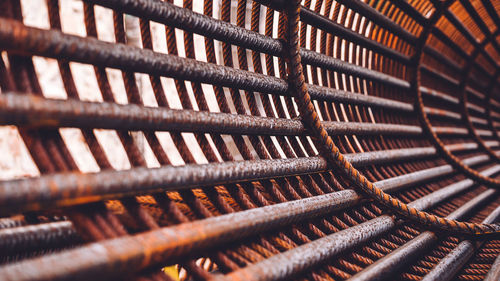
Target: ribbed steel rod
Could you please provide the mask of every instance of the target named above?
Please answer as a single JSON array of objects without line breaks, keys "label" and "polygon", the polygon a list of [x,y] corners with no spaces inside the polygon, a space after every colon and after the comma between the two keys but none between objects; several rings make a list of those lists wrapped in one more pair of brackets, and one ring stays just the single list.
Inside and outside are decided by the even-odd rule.
[{"label": "ribbed steel rod", "polygon": [[[106,0],[102,1],[90,0],[85,0],[86,2],[110,8],[114,10],[140,17],[145,18],[192,32],[200,34],[222,41],[238,45],[250,49],[278,56],[282,54],[282,47],[278,40],[272,43],[272,49],[270,43],[272,39],[268,38],[269,44],[263,43],[266,41],[256,42],[264,37],[264,36],[235,26],[191,11],[171,4],[156,0],[140,0],[136,1],[126,0]],[[328,22],[328,31],[334,34],[345,35],[345,39],[374,50],[383,54],[388,54],[393,58],[403,63],[408,63],[410,58],[373,40],[365,37],[327,19],[323,19]],[[311,20],[318,21],[317,17],[323,17],[311,11],[313,15],[310,16],[307,11],[300,13],[304,21]],[[272,1],[263,1],[267,4]]]},{"label": "ribbed steel rod", "polygon": [[[453,127],[433,127],[432,130],[438,134],[445,135],[456,135],[467,136],[469,131],[465,128]],[[483,136],[493,136],[493,132],[486,130],[477,129],[476,131],[478,135]]]},{"label": "ribbed steel rod", "polygon": [[[288,86],[285,81],[277,78],[192,60],[170,55],[157,53],[151,51],[118,44],[120,51],[114,49],[116,45],[89,38],[83,38],[48,30],[41,30],[3,19],[0,19],[0,35],[3,39],[0,46],[15,52],[25,52],[57,58],[62,57],[75,61],[108,67],[133,69],[137,71],[199,82],[214,83],[229,87],[233,87],[270,93],[288,94]],[[359,95],[353,95],[344,91],[331,89],[310,84],[309,89],[313,98],[364,105],[378,106],[405,111],[413,111],[413,105],[371,96]],[[399,79],[338,60],[310,51],[304,51],[303,60],[314,65],[344,71],[351,74],[356,74],[358,70],[364,73],[364,77],[375,79],[400,87],[409,88],[409,83]],[[14,35],[14,30],[16,34],[23,34],[23,38]],[[30,47],[23,43],[31,42]]]},{"label": "ribbed steel rod", "polygon": [[[453,105],[459,105],[460,101],[459,99],[445,93],[428,88],[424,86],[420,86],[420,91],[425,95],[431,97],[433,97],[446,102]],[[485,113],[485,109],[474,105],[468,102],[467,107],[467,108],[474,111],[478,113],[484,114]],[[476,92],[469,88],[467,88],[468,93],[474,93]]]},{"label": "ribbed steel rod", "polygon": [[361,1],[356,0],[352,1],[344,0],[339,0],[338,2],[348,7],[354,11],[366,17],[378,25],[390,32],[393,33],[409,43],[415,44],[418,38],[410,32],[398,24],[366,3]]},{"label": "ribbed steel rod", "polygon": [[[438,239],[437,235],[430,231],[426,231],[398,248],[353,276],[348,280],[352,281],[385,280],[391,276],[410,262],[415,258],[426,250],[435,243]],[[490,198],[495,194],[495,190],[489,189],[476,197],[456,210],[446,217],[449,219],[461,219],[482,203]],[[448,197],[450,192],[457,193],[464,190],[462,187],[458,192],[454,189],[460,182],[437,191],[437,192],[441,193],[435,197],[438,198],[446,196],[441,190],[446,190]],[[431,205],[424,202],[430,201],[426,197],[422,197],[415,205],[424,208]],[[497,168],[498,173],[498,165]]]},{"label": "ribbed steel rod", "polygon": [[[227,242],[283,225],[288,225],[303,219],[308,219],[351,206],[359,202],[360,198],[353,190],[344,190],[328,194],[234,213],[178,225],[144,233],[129,237],[124,237],[92,244],[64,252],[0,267],[0,278],[4,280],[64,280],[68,278],[75,280],[87,280],[99,276],[99,278],[121,275],[132,270],[137,271],[147,266],[158,263],[168,263],[170,259],[181,256],[193,251],[215,246],[218,242]],[[389,229],[394,225],[393,219],[387,216],[383,216],[370,223],[354,229],[358,235],[374,234]],[[351,238],[349,243],[359,243],[364,240],[347,236]],[[49,267],[56,261],[60,263],[58,267]],[[34,270],[26,270],[26,268],[37,269],[46,269],[41,272]],[[454,189],[449,191],[449,196],[458,192]],[[444,199],[440,195],[434,202],[439,202]],[[374,232],[365,232],[372,229]]]},{"label": "ribbed steel rod", "polygon": [[[307,131],[300,120],[295,120],[222,113],[217,113],[149,107],[131,104],[123,105],[108,103],[85,102],[76,100],[54,100],[28,95],[5,94],[0,96],[0,125],[10,125],[27,126],[32,128],[41,127],[69,127],[137,130],[180,131],[188,132],[253,135],[306,135]],[[344,135],[348,134],[359,135],[420,135],[422,131],[421,127],[409,125],[324,121],[324,125],[330,135]],[[464,128],[448,127],[434,127],[433,129],[436,133],[444,135],[467,135],[468,131]],[[487,130],[476,130],[480,136],[492,136],[492,132]]]},{"label": "ribbed steel rod", "polygon": [[[384,215],[363,223],[329,235],[318,239],[285,252],[273,256],[269,258],[246,267],[232,272],[225,276],[221,276],[215,280],[226,281],[238,281],[249,280],[253,281],[276,280],[281,280],[303,271],[310,267],[319,263],[347,249],[363,243],[393,228],[396,224],[395,220],[390,216]],[[482,201],[486,198],[491,196],[492,194],[487,194],[487,196],[480,195],[478,201]],[[472,202],[476,205],[480,202]],[[429,197],[433,197],[430,193]]]},{"label": "ribbed steel rod", "polygon": [[[348,3],[349,8],[368,18],[378,25],[384,28],[388,31],[397,35],[402,39],[413,45],[417,42],[417,37],[411,33],[371,6],[361,1],[357,0],[351,1],[341,0],[339,2],[345,5]],[[441,62],[452,67],[455,71],[461,71],[461,67],[444,55],[429,45],[424,46],[424,52],[432,56]],[[487,71],[479,64],[474,63],[474,66],[478,68],[488,75]],[[483,50],[484,55],[492,57],[488,53]],[[414,12],[414,8],[411,5],[407,5],[413,10]],[[408,12],[408,8],[404,11]],[[415,14],[407,13],[413,15]],[[400,4],[402,1],[399,1]]]},{"label": "ribbed steel rod", "polygon": [[[472,256],[474,252],[484,241],[476,241],[464,240],[446,256],[440,260],[440,262],[421,280],[426,281],[447,281],[452,279],[461,268]],[[491,224],[497,221],[500,217],[500,205],[486,218],[483,221],[483,223]]]},{"label": "ribbed steel rod", "polygon": [[[138,1],[116,0],[95,1],[91,0],[85,0],[89,2],[107,7],[140,17],[145,18],[213,38],[219,40],[257,51],[279,56],[283,51],[283,47],[280,41],[233,25],[229,23],[208,17],[163,1],[142,0]],[[342,61],[307,49],[301,49],[301,55],[303,63],[349,74],[354,75],[399,87],[408,89],[410,86],[409,82],[388,75]],[[352,32],[342,26],[338,26],[348,32]],[[314,98],[314,88],[311,93]],[[282,5],[278,3],[277,6]]]},{"label": "ribbed steel rod", "polygon": [[306,8],[302,8],[300,11],[300,17],[302,22],[309,24],[317,28],[336,35],[344,39],[384,55],[389,58],[406,65],[410,65],[410,58],[407,56],[391,48],[371,40],[356,32],[352,31],[322,15],[316,13]]},{"label": "ribbed steel rod", "polygon": [[[134,130],[145,130],[189,132],[252,135],[306,135],[307,131],[301,121],[281,118],[275,118],[223,113],[214,113],[199,111],[148,107],[132,104],[127,105],[105,102],[100,103],[79,101],[74,99],[60,100],[46,99],[38,96],[7,93],[0,95],[0,125],[8,125],[27,126],[31,128],[40,127],[68,127]],[[421,135],[422,129],[418,126],[391,124],[384,124],[325,121],[324,125],[332,135],[344,135],[348,134],[365,135]]]},{"label": "ribbed steel rod", "polygon": [[31,252],[35,250],[51,249],[55,247],[65,246],[71,242],[78,241],[78,235],[70,221],[60,221],[59,222],[43,223],[44,224],[22,226],[4,229],[0,229],[0,256],[16,256],[17,253],[27,252]]},{"label": "ribbed steel rod", "polygon": [[[8,249],[12,251],[19,251],[23,249],[27,249],[46,246],[52,241],[45,238],[44,234],[48,232],[49,237],[59,237],[59,235],[68,234],[61,237],[64,241],[71,241],[75,239],[71,221],[63,222],[24,226],[14,227],[9,229],[4,232],[0,229],[0,249]],[[451,165],[445,165],[432,168],[426,169],[380,181],[373,183],[386,192],[395,192],[412,185],[435,178],[447,175],[453,172]],[[414,202],[420,208],[425,209],[438,202],[444,200],[452,194],[456,194],[473,185],[472,180],[465,180],[441,189],[433,193],[432,197],[426,196]],[[479,155],[462,160],[468,165],[472,166],[487,162],[490,159],[485,155]],[[500,170],[500,166],[496,166],[482,172],[486,175],[494,174]],[[345,202],[347,205],[352,198],[346,196]],[[22,249],[19,249],[19,244],[23,245]],[[33,232],[39,233],[33,236]]]},{"label": "ribbed steel rod", "polygon": [[387,215],[384,215],[368,221],[348,228],[321,238],[279,254],[274,255],[269,258],[232,272],[225,276],[220,276],[213,280],[222,281],[251,281],[280,280],[288,278],[324,261],[354,246],[365,242],[392,229],[396,223],[393,218]]},{"label": "ribbed steel rod", "polygon": [[339,192],[253,209],[173,226],[143,233],[133,236],[127,236],[91,244],[59,253],[0,267],[0,280],[65,280],[69,278],[73,280],[90,280],[96,278],[110,278],[114,276],[124,276],[128,272],[137,271],[147,266],[160,263],[168,263],[181,256],[215,246],[220,243],[232,241],[278,227],[288,225],[306,218],[311,218],[353,205],[359,200],[359,196],[352,190],[345,190]]},{"label": "ribbed steel rod", "polygon": [[[479,51],[488,61],[489,62],[496,67],[498,67],[498,63],[496,61],[488,52],[484,50],[484,48],[480,46],[481,44],[476,38],[464,25],[454,14],[447,10],[447,11],[444,12],[445,17],[455,26],[460,33],[462,33],[467,40],[479,50]],[[485,69],[481,67],[481,71],[482,70],[486,73]],[[494,44],[494,40],[493,39],[492,44]],[[477,65],[476,63],[475,66]]]},{"label": "ribbed steel rod", "polygon": [[[303,157],[303,158],[239,161],[203,164],[192,164],[181,166],[166,166],[158,168],[146,168],[140,167],[122,171],[108,170],[95,173],[60,173],[44,175],[33,178],[5,181],[0,181],[0,214],[31,210],[37,210],[43,208],[79,204],[132,195],[137,195],[155,192],[186,189],[232,183],[253,181],[272,178],[323,172],[327,169],[327,164],[322,157]],[[346,154],[346,158],[352,163],[358,167],[397,161],[410,160],[434,155],[436,151],[433,147],[390,150],[350,154]],[[460,144],[454,147],[460,150],[465,148]]]},{"label": "ribbed steel rod", "polygon": [[[25,26],[15,21],[0,18],[0,47],[15,53],[38,55],[55,58],[64,58],[72,61],[119,69],[163,76],[202,83],[215,84],[228,87],[273,94],[290,95],[287,82],[279,78],[199,61],[120,44],[114,44],[87,37],[85,38],[71,35],[52,30],[44,30]],[[351,101],[355,104],[361,104],[386,107],[393,109],[408,111],[412,111],[414,106],[381,98],[349,94],[344,91],[313,85],[309,89],[313,98],[333,101],[337,98],[341,101]],[[372,77],[381,76],[381,81],[394,80],[390,76],[376,73]],[[358,67],[348,64],[345,68],[351,70]],[[339,61],[337,65],[346,64]]]},{"label": "ribbed steel rod", "polygon": [[[393,192],[393,189],[399,189],[404,186],[412,185],[416,183],[423,182],[434,178],[439,176],[443,176],[452,173],[454,170],[451,165],[444,165],[422,170],[383,180],[373,183],[379,188],[383,188],[384,191],[389,192]],[[478,164],[488,160],[488,156],[484,155],[480,155],[474,157],[468,158],[463,160],[463,162],[470,166]],[[469,180],[471,185],[473,183]]]},{"label": "ribbed steel rod", "polygon": [[[133,15],[138,17],[145,18],[192,32],[250,49],[276,56],[282,55],[283,51],[283,46],[280,41],[240,27],[231,24],[226,22],[202,15],[187,9],[179,7],[167,2],[154,0],[140,0],[136,1],[124,0],[105,0],[101,1],[89,0],[85,1]],[[351,64],[341,60],[319,53],[305,49],[301,49],[301,54],[304,63],[337,71],[365,78],[403,88],[409,88],[409,83],[405,81],[386,74]]]},{"label": "ribbed steel rod", "polygon": [[[448,83],[452,86],[456,88],[458,88],[460,83],[459,81],[443,73],[431,68],[424,65],[421,65],[421,70],[425,73],[438,79],[441,81]],[[466,89],[467,93],[475,96],[480,99],[484,99],[486,97],[485,96],[472,88],[466,85]],[[484,112],[484,109],[480,110]],[[424,93],[428,93],[426,92],[421,92]]]},{"label": "ribbed steel rod", "polygon": [[405,0],[392,0],[392,3],[407,14],[409,16],[416,21],[419,25],[423,26],[427,25],[428,21],[428,19],[423,15],[409,3]]}]

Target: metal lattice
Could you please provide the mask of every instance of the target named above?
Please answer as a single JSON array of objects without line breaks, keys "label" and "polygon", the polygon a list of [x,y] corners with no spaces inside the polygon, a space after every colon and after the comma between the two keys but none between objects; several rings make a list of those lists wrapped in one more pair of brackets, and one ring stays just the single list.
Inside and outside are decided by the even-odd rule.
[{"label": "metal lattice", "polygon": [[[316,0],[296,1],[274,0],[168,0],[0,0],[0,125],[18,135],[15,143],[24,145],[34,171],[29,176],[0,174],[0,280],[348,280],[500,280],[499,204],[500,170],[500,82],[500,2],[484,0]],[[59,83],[50,88],[44,77],[52,68]],[[74,17],[64,17],[65,5],[72,5]],[[34,26],[29,15],[41,16],[41,26]],[[14,151],[0,151],[7,156]]]}]

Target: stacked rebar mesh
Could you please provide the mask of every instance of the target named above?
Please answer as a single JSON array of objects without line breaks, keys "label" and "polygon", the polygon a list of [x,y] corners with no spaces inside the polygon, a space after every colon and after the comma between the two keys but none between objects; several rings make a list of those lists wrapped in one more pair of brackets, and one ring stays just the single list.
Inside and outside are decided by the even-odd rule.
[{"label": "stacked rebar mesh", "polygon": [[[500,1],[481,0],[253,0],[63,0],[0,0],[0,126],[17,134],[17,144],[24,146],[34,171],[27,175],[0,175],[0,280],[453,280],[500,280],[500,206],[500,78]],[[53,69],[58,82],[49,87],[44,77]],[[69,2],[77,17],[62,16]],[[42,19],[42,26],[33,26],[32,14]]]}]

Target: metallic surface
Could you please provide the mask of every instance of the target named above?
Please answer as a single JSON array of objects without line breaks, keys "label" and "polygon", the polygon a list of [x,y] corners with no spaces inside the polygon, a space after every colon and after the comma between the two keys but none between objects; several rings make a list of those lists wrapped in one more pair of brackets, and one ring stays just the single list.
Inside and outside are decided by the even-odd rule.
[{"label": "metallic surface", "polygon": [[[11,130],[35,171],[29,176],[11,176],[0,171],[0,280],[347,280],[498,280],[500,242],[495,221],[500,201],[500,136],[497,131],[500,123],[500,4],[490,0],[396,0],[388,1],[336,0],[294,1],[272,0],[179,0],[75,0],[0,1],[0,130]],[[18,151],[0,151],[9,160]],[[67,20],[68,2],[75,17]],[[42,19],[43,24],[33,24],[33,14]],[[48,86],[49,73],[57,84]],[[121,152],[124,166],[115,160]]]}]

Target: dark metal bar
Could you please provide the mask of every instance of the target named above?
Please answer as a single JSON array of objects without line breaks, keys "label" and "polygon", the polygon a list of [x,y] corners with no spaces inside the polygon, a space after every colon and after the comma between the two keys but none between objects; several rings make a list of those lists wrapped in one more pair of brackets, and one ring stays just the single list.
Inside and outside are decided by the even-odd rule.
[{"label": "dark metal bar", "polygon": [[[363,2],[358,0],[350,1],[343,0],[339,2],[345,5],[350,9],[359,13],[373,21],[373,22],[386,29],[386,30],[395,34],[404,40],[413,45],[415,45],[417,41],[417,37],[397,24],[387,17],[369,5]],[[423,50],[426,53],[432,56],[436,59],[452,68],[457,71],[461,71],[462,70],[460,66],[445,56],[441,53],[430,46],[426,45]],[[481,65],[474,63],[475,67],[477,67],[487,74],[485,70]],[[481,52],[491,60],[491,56],[483,50]]]},{"label": "dark metal bar", "polygon": [[[439,176],[443,176],[452,173],[454,170],[451,165],[445,165],[436,167],[422,170],[387,179],[379,181],[374,183],[378,188],[382,188],[386,192],[393,192],[393,189],[398,189],[426,181],[434,178]],[[481,163],[488,160],[488,156],[484,155],[468,158],[463,160],[464,164],[471,166]],[[497,169],[500,168],[498,165]]]},{"label": "dark metal bar", "polygon": [[[221,242],[227,242],[283,225],[287,225],[304,219],[308,219],[351,206],[359,201],[360,197],[352,190],[344,190],[338,192],[239,212],[201,220],[126,237],[95,243],[64,252],[0,267],[0,277],[4,280],[63,280],[69,276],[73,280],[88,280],[97,276],[101,278],[121,275],[132,270],[137,271],[147,266],[158,263],[164,264],[191,251],[212,247]],[[366,223],[353,231],[351,227],[345,231],[354,232],[358,234],[367,233],[374,235],[394,225],[392,218],[385,216]],[[352,239],[345,246],[365,240]],[[54,261],[58,261],[58,267],[49,267]],[[41,272],[26,269],[46,268]],[[452,195],[457,189],[449,189]]]},{"label": "dark metal bar", "polygon": [[[13,124],[22,126],[41,127],[68,127],[118,129],[133,130],[156,130],[194,132],[205,132],[226,134],[271,135],[304,135],[306,131],[301,121],[274,118],[183,110],[147,107],[132,104],[122,105],[111,103],[96,103],[73,100],[51,100],[29,95],[4,94],[0,96],[0,124]],[[420,127],[408,125],[343,122],[336,122],[328,121],[323,124],[330,134],[335,135],[354,134],[359,135],[388,134],[420,135],[422,132]],[[440,134],[457,135],[467,135],[468,131],[464,128],[446,127],[434,127],[435,131]],[[477,130],[478,134],[485,136],[491,136],[492,132],[485,130]]]},{"label": "dark metal bar", "polygon": [[[437,108],[427,107],[424,108],[426,114],[441,118],[445,118],[458,121],[462,120],[462,115],[459,113],[454,112]],[[487,125],[487,120],[481,118],[475,117],[470,117],[471,122],[475,124]]]},{"label": "dark metal bar", "polygon": [[[8,250],[19,252],[24,249],[28,251],[34,248],[45,247],[50,247],[54,237],[59,244],[60,240],[67,241],[73,241],[77,238],[72,228],[71,222],[66,221],[64,222],[52,223],[36,225],[13,227],[8,231],[3,232],[0,229],[0,249],[5,252]],[[423,170],[380,181],[374,183],[379,188],[389,193],[398,191],[409,186],[438,177],[450,174],[453,170],[451,165],[445,165],[437,167]],[[424,209],[429,207],[445,199],[453,194],[461,192],[466,188],[472,185],[472,180],[465,180],[459,183],[451,185],[433,193],[431,199],[427,196],[414,202],[419,208]],[[480,164],[489,160],[488,155],[480,155],[462,160],[467,165],[472,166]],[[499,165],[481,172],[486,175],[490,175],[499,171],[500,167]],[[346,205],[351,198],[346,197]],[[15,243],[11,244],[10,241],[14,241],[12,237],[15,237]],[[10,244],[3,245],[2,241]],[[416,203],[421,200],[424,203]],[[475,145],[471,142],[471,146]],[[35,237],[32,233],[36,233]]]},{"label": "dark metal bar", "polygon": [[[415,258],[427,250],[437,241],[438,237],[432,231],[426,231],[377,261],[347,280],[354,281],[383,280],[389,278],[395,272],[402,268]],[[469,213],[483,202],[492,196],[495,192],[491,189],[484,192],[446,217],[449,219],[460,219]],[[453,188],[460,184],[460,182],[442,189],[431,194],[436,196],[432,198],[426,196],[417,201],[411,203],[417,208],[424,208],[442,201],[444,194],[444,189],[448,193],[447,197],[464,190],[462,187],[458,192]]]},{"label": "dark metal bar", "polygon": [[435,108],[430,107],[426,107],[425,110],[426,114],[432,115],[443,118],[447,118],[455,120],[461,120],[461,114],[459,113],[454,112],[446,110]]},{"label": "dark metal bar", "polygon": [[[485,36],[487,41],[489,41],[498,53],[500,50],[500,46],[494,37],[498,36],[498,31],[493,34],[491,32],[484,20],[478,13],[471,3],[467,1],[459,0],[460,2],[473,20]],[[480,48],[484,53],[483,55],[497,68],[499,67],[497,61],[493,58],[492,58],[490,54],[483,49],[485,48]]]},{"label": "dark metal bar", "polygon": [[[485,51],[480,42],[478,42],[474,35],[472,35],[471,31],[452,13],[448,10],[447,9],[444,13],[444,14],[449,21],[460,31],[469,42],[477,48],[480,52],[493,66],[498,67],[498,64],[495,59],[491,57],[489,53]],[[485,68],[480,67],[481,70],[486,73],[484,69]],[[485,34],[487,38],[489,34],[490,36],[492,35],[488,33],[488,34]]]},{"label": "dark metal bar", "polygon": [[369,69],[342,61],[316,52],[305,49],[302,49],[300,53],[302,60],[306,63],[310,65],[324,68],[329,70],[333,70],[341,72],[348,74],[353,75],[372,80],[403,89],[410,89],[410,83],[402,79]]},{"label": "dark metal bar", "polygon": [[443,101],[445,101],[452,104],[457,105],[460,103],[459,99],[439,91],[422,86],[421,85],[420,90],[422,93],[423,94],[437,98],[438,98]]},{"label": "dark metal bar", "polygon": [[[410,203],[413,207],[421,209],[426,209],[442,201],[451,196],[458,194],[467,190],[471,188],[476,183],[470,179],[466,179],[450,185],[449,185],[438,190],[432,193],[432,197],[431,201],[428,197],[423,197],[416,200]],[[481,175],[490,176],[500,173],[500,165],[496,165],[489,168],[481,171]],[[458,219],[461,217],[448,217],[454,219]],[[449,215],[455,214],[456,215],[459,209],[453,213]],[[490,190],[491,192],[495,190]]]},{"label": "dark metal bar", "polygon": [[[7,93],[0,96],[0,125],[8,125],[27,126],[31,128],[44,127],[64,127],[118,129],[136,131],[143,130],[189,132],[252,135],[304,135],[308,133],[301,121],[288,119],[263,117],[236,114],[204,112],[200,111],[147,107],[133,104],[123,105],[105,102],[101,103],[80,101],[72,99],[64,100],[55,100],[29,95],[24,95]],[[360,135],[386,134],[391,135],[419,135],[423,132],[420,127],[407,125],[325,121],[323,125],[331,135],[355,134]]]},{"label": "dark metal bar", "polygon": [[488,121],[484,119],[476,117],[470,117],[470,121],[474,124],[475,124],[486,125],[484,126],[488,125]]},{"label": "dark metal bar", "polygon": [[339,0],[338,2],[344,5],[350,9],[366,17],[378,25],[382,27],[388,31],[398,36],[402,39],[406,41],[411,44],[416,44],[418,38],[414,35],[405,29],[401,26],[397,24],[389,18],[378,11],[369,5],[364,2],[357,0],[353,0],[349,1],[345,0]]},{"label": "dark metal bar", "polygon": [[[435,78],[443,81],[448,83],[452,86],[458,88],[460,83],[459,81],[447,75],[429,67],[422,65],[421,70],[425,73],[429,74],[431,76],[435,77]],[[466,89],[467,93],[471,94],[479,98],[480,99],[484,99],[485,97],[484,95],[473,89],[469,87],[466,87]]]},{"label": "dark metal bar", "polygon": [[300,17],[303,22],[311,25],[317,28],[336,35],[343,39],[354,43],[384,55],[389,58],[406,65],[410,64],[410,59],[407,55],[402,54],[397,51],[379,43],[371,40],[358,33],[346,28],[343,26],[323,16],[318,14],[311,10],[303,7],[300,12]]},{"label": "dark metal bar", "polygon": [[[436,280],[445,281],[451,280],[465,263],[471,258],[474,252],[482,243],[477,241],[464,240],[454,249],[437,264],[422,280],[427,281],[432,281]],[[487,218],[483,220],[483,223],[488,224],[496,222],[500,216],[500,207],[497,207]]]},{"label": "dark metal bar", "polygon": [[[377,52],[401,63],[408,65],[410,63],[410,59],[407,55],[402,54],[397,51],[361,35],[337,23],[322,15],[318,14],[311,10],[303,6],[300,10],[300,18],[303,22],[325,31],[341,38]],[[256,1],[264,5],[269,5],[270,2],[275,2],[273,7],[274,9],[283,10],[285,3],[276,1],[269,0],[259,1]]]},{"label": "dark metal bar", "polygon": [[395,222],[390,216],[384,215],[374,219],[321,238],[279,254],[274,255],[262,261],[249,265],[246,267],[232,272],[227,275],[214,279],[218,281],[238,281],[246,280],[250,281],[279,280],[284,279],[298,273],[335,255],[354,246],[366,242],[370,239],[388,231],[395,226]]},{"label": "dark metal bar", "polygon": [[68,221],[59,221],[61,222],[42,223],[44,224],[22,226],[12,228],[0,229],[0,256],[14,256],[19,253],[28,252],[32,252],[36,250],[51,249],[58,248],[69,245],[69,243],[73,243],[79,239],[79,236],[73,227],[72,223]]},{"label": "dark metal bar", "polygon": [[469,56],[469,54],[463,50],[460,46],[446,35],[443,31],[438,28],[434,26],[434,27],[431,28],[431,31],[434,36],[445,44],[449,47],[460,56],[464,58],[470,57]]},{"label": "dark metal bar", "polygon": [[[393,218],[389,216],[384,215],[363,223],[318,239],[306,244],[297,247],[246,267],[232,272],[215,280],[230,281],[250,280],[254,281],[271,280],[280,280],[296,274],[337,254],[347,249],[363,243],[393,228],[396,224]],[[478,200],[472,201],[475,206],[493,194],[479,195]],[[472,208],[470,202],[468,210]],[[490,190],[494,193],[496,191]]]},{"label": "dark metal bar", "polygon": [[[167,2],[154,0],[141,0],[137,1],[123,0],[106,0],[102,1],[86,0],[87,2],[106,7],[142,18],[147,18],[151,20],[191,32],[246,48],[276,56],[280,56],[283,51],[283,46],[280,41],[243,28],[238,27],[229,23],[196,13],[190,10],[179,7]],[[316,52],[305,49],[301,49],[302,61],[305,63],[349,74],[400,87],[409,88],[408,82],[379,72],[354,65],[348,63]],[[366,38],[364,39],[376,45],[381,45],[370,39]],[[343,29],[347,32],[352,32],[345,28],[339,25],[339,28]],[[361,35],[354,33],[354,37],[363,37]]]},{"label": "dark metal bar", "polygon": [[[72,61],[125,70],[164,76],[201,83],[215,84],[228,87],[273,94],[290,95],[287,82],[279,78],[217,65],[161,53],[157,53],[147,49],[142,49],[120,44],[107,43],[90,37],[84,38],[66,34],[52,30],[44,30],[25,26],[17,22],[0,18],[0,47],[14,53],[34,55],[56,58],[62,58]],[[327,100],[351,101],[355,104],[382,106],[393,109],[408,111],[414,107],[403,103],[375,97],[368,97],[364,95],[355,95],[341,91],[319,86],[309,85],[309,89],[312,97]],[[317,54],[316,63],[324,62],[330,65],[342,66],[353,75],[354,69],[363,69],[331,58],[326,59]],[[407,85],[403,80],[398,80],[382,73],[362,71],[372,78],[380,77],[380,81],[399,81],[396,86]]]},{"label": "dark metal bar", "polygon": [[[378,261],[354,278],[387,278],[430,248],[439,236],[428,231],[399,248],[395,244],[415,236],[431,224],[445,224],[440,219],[414,224],[379,210],[380,203],[390,200],[376,189],[370,194],[381,195],[373,203],[354,190],[343,190],[356,181],[369,190],[372,186],[350,164],[371,179],[385,179],[372,183],[379,189],[392,193],[410,188],[397,196],[418,210],[436,206],[436,214],[448,208],[439,204],[469,200],[447,218],[459,219],[500,194],[491,188],[469,201],[481,188],[475,173],[462,177],[463,164],[493,181],[500,172],[492,156],[500,155],[500,135],[491,119],[500,120],[500,109],[490,117],[490,92],[494,93],[500,67],[494,58],[500,47],[490,20],[479,17],[489,14],[497,25],[500,21],[497,11],[481,11],[467,0],[368,2],[363,0],[305,1],[305,7],[282,0],[236,1],[204,1],[202,14],[196,13],[201,3],[184,1],[184,8],[163,0],[82,0],[87,38],[65,34],[61,28],[60,0],[46,0],[50,30],[28,27],[19,0],[0,1],[0,52],[0,125],[15,126],[42,176],[0,181],[0,216],[12,216],[0,220],[0,260],[12,263],[0,266],[0,280],[30,280],[167,279],[158,269],[177,263],[195,280],[265,280],[299,278],[310,269],[312,279],[347,277],[370,264],[368,257]],[[57,61],[67,100],[44,99],[46,86],[38,76],[41,69],[36,56]],[[80,102],[74,62],[92,66],[104,103]],[[481,244],[471,241],[441,261],[447,272],[437,267],[427,278],[451,278]],[[99,173],[79,173],[80,161],[65,135],[67,127],[78,129],[99,168]],[[112,171],[110,152],[94,128],[116,132],[131,169]],[[99,41],[97,29],[103,27],[94,8],[111,9],[116,42]],[[127,104],[113,104],[114,75],[109,76],[108,69],[117,69],[127,95]],[[151,90],[160,107],[147,107],[142,105],[142,84],[135,75],[151,78],[146,87]],[[159,22],[166,32],[168,54],[155,52],[156,30],[150,23]],[[320,156],[330,149],[335,152],[330,160],[342,161],[338,151],[363,152],[346,154],[341,175]],[[142,49],[129,40],[129,16],[138,17]],[[82,237],[87,245],[53,254],[47,253],[67,246]],[[460,165],[442,164],[449,151],[459,152]],[[165,150],[157,132],[166,132],[176,151]],[[175,85],[174,99],[181,102],[183,110],[164,108],[172,99],[169,89]],[[316,110],[324,120],[348,120],[344,122],[306,122],[295,116],[298,108],[304,120],[316,121]],[[485,267],[465,271],[461,278],[487,272]],[[353,253],[339,263],[328,261],[347,250]],[[423,127],[434,132],[431,141],[440,148],[429,146]],[[464,90],[471,102],[455,98],[455,90]],[[438,107],[442,101],[443,109],[424,106],[420,94]],[[171,152],[182,159],[183,165],[170,164]],[[211,112],[207,103],[217,102],[221,112]],[[44,257],[12,262],[33,253]],[[441,188],[425,196],[428,184]],[[161,163],[159,168],[147,168],[150,160]],[[312,126],[321,138],[309,138]],[[376,239],[391,230],[392,239]],[[196,261],[200,257],[208,261],[198,268]],[[454,27],[442,26],[447,17]],[[158,206],[148,200],[155,193]],[[232,273],[221,276],[213,268]],[[493,7],[487,0],[481,0],[487,9]],[[467,143],[472,132],[477,142]],[[436,133],[448,144],[444,149]],[[500,216],[500,207],[489,216]],[[198,142],[194,148],[185,137]],[[499,250],[498,244],[491,243],[490,249]],[[164,76],[170,78],[169,86],[163,83]],[[406,94],[417,92],[418,100]],[[328,140],[322,127],[334,138]],[[38,224],[47,219],[59,222]],[[210,16],[219,11],[220,20]],[[143,151],[142,136],[148,143]],[[487,148],[489,155],[483,154],[480,148]],[[431,116],[432,127],[424,116]],[[160,227],[167,219],[169,227]],[[492,262],[492,254],[483,254]],[[462,20],[469,15],[473,21]]]},{"label": "dark metal bar", "polygon": [[[79,173],[62,173],[45,175],[34,178],[6,181],[0,182],[0,194],[1,214],[59,206],[79,204],[132,195],[137,195],[162,191],[186,189],[247,181],[253,181],[271,178],[282,177],[321,172],[328,168],[325,159],[318,157],[305,157],[303,158],[241,161],[179,166],[166,166],[158,168],[145,168],[141,167],[120,171],[109,170],[96,173],[83,174]],[[436,151],[433,147],[390,150],[351,154],[346,154],[346,159],[358,167],[396,161],[411,160],[435,155]],[[464,149],[461,145],[456,149]]]},{"label": "dark metal bar", "polygon": [[[468,135],[468,131],[466,128],[448,127],[433,127],[434,132],[438,134],[445,135],[460,135],[464,136]],[[483,136],[492,136],[493,134],[491,131],[487,130],[483,130],[477,129],[476,131],[478,135]]]},{"label": "dark metal bar", "polygon": [[[0,268],[0,280],[64,280],[68,278],[75,280],[90,280],[96,278],[110,278],[114,276],[122,276],[126,273],[140,270],[147,266],[160,263],[167,264],[175,258],[191,252],[212,247],[222,242],[228,242],[292,223],[322,215],[353,205],[360,199],[353,190],[344,190],[339,192],[253,209],[178,225],[147,232],[134,236],[126,236],[91,244],[71,250],[1,267]],[[57,267],[51,266],[57,262]]]},{"label": "dark metal bar", "polygon": [[428,24],[428,19],[419,12],[410,4],[405,0],[392,0],[392,3],[395,5],[407,14],[416,21],[419,25],[424,26]]}]

